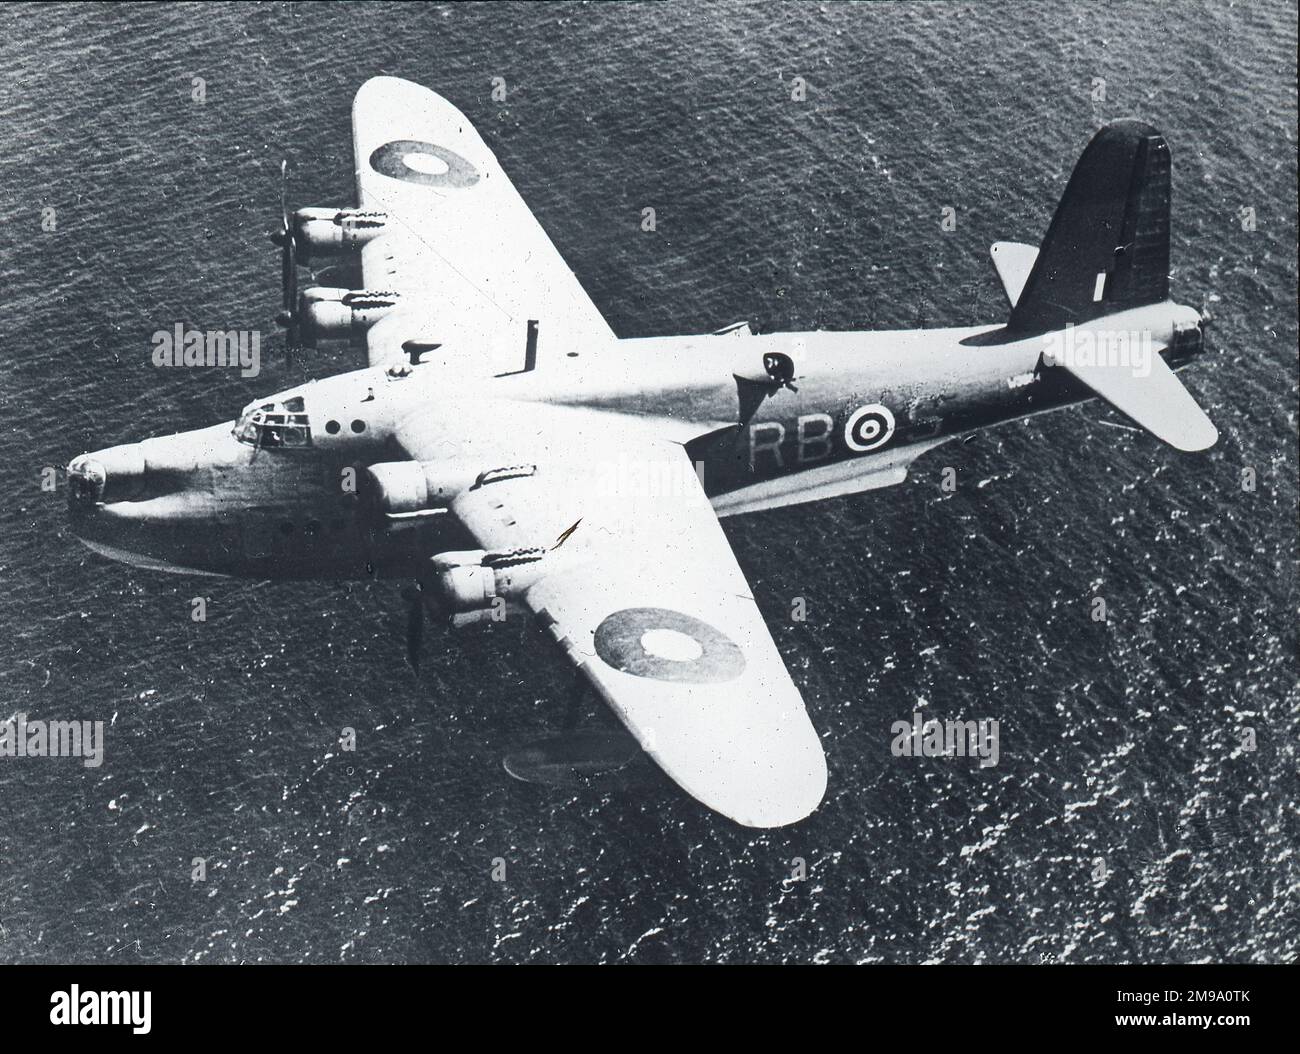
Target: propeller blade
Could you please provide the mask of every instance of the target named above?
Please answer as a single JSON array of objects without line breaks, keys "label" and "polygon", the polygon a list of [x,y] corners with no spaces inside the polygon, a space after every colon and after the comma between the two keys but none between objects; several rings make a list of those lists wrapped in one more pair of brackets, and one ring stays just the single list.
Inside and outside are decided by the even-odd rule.
[{"label": "propeller blade", "polygon": [[585,677],[580,672],[575,675],[575,681],[571,688],[567,701],[564,720],[561,727],[563,731],[570,732],[577,728],[582,714],[583,705],[588,693],[588,687]]},{"label": "propeller blade", "polygon": [[281,259],[282,267],[282,287],[283,311],[290,313],[296,313],[297,308],[296,297],[296,255],[293,235],[289,234],[282,245]]},{"label": "propeller blade", "polygon": [[282,159],[280,196],[281,212],[281,228],[273,239],[281,248],[282,282],[282,309],[276,320],[286,328],[286,342],[285,349],[286,359],[290,358],[299,345],[299,312],[297,282],[297,251],[293,220],[288,208],[287,161]]},{"label": "propeller blade", "polygon": [[281,176],[281,207],[282,229],[286,232],[290,230],[290,220],[288,206],[287,181],[287,159],[282,159],[280,170]]},{"label": "propeller blade", "polygon": [[419,586],[403,589],[403,597],[408,603],[406,638],[406,658],[409,665],[418,673],[425,618],[423,598]]}]

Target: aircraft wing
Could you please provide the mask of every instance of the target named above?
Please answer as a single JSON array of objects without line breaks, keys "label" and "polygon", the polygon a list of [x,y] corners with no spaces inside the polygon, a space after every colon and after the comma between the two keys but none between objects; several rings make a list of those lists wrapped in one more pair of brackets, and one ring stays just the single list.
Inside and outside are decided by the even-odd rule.
[{"label": "aircraft wing", "polygon": [[393,77],[375,77],[361,86],[353,105],[354,151],[360,207],[383,211],[389,219],[385,232],[364,247],[360,260],[366,289],[399,293],[398,307],[367,332],[370,364],[410,360],[403,344],[441,345],[443,352],[483,357],[509,350],[516,365],[522,358],[529,319],[538,321],[538,344],[545,348],[586,347],[615,339],[608,326],[471,123],[455,106],[425,87]]},{"label": "aircraft wing", "polygon": [[[459,494],[450,511],[486,551],[547,549],[523,602],[663,770],[699,801],[746,826],[777,827],[798,821],[814,811],[825,791],[827,775],[824,751],[710,504],[681,445],[640,431],[637,424],[606,415],[555,407],[517,406],[489,411],[465,406],[463,413],[499,413],[527,443],[500,452],[501,462],[533,470],[483,483]],[[427,455],[447,443],[427,430],[415,436],[409,429],[401,441],[413,458]]]}]

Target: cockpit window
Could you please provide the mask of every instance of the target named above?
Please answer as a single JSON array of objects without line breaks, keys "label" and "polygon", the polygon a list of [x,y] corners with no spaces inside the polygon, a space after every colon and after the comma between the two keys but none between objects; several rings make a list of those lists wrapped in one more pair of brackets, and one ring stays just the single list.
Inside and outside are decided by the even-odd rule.
[{"label": "cockpit window", "polygon": [[274,401],[251,406],[245,409],[234,429],[235,437],[241,442],[261,448],[299,448],[312,446],[310,422],[301,396],[297,396],[280,403]]}]

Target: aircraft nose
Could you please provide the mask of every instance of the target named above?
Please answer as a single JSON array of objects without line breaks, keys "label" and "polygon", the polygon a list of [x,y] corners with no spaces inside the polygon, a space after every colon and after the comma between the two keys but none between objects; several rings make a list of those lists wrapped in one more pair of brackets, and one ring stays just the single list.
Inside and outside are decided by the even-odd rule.
[{"label": "aircraft nose", "polygon": [[74,508],[135,498],[141,493],[146,475],[146,466],[144,456],[137,443],[109,448],[79,456],[68,465],[69,499]]}]

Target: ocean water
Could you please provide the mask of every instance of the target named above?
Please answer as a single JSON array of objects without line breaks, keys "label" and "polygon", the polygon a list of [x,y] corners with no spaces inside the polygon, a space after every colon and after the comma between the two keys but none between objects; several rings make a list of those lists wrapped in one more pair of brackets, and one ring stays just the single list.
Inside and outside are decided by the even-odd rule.
[{"label": "ocean water", "polygon": [[[106,761],[96,770],[72,760],[0,759],[0,961],[111,962],[936,962],[1282,961],[1300,952],[1297,781],[1296,7],[1264,3],[547,6],[21,6],[0,8],[0,265],[8,306],[0,316],[0,571],[0,715],[106,721]],[[87,449],[227,420],[250,398],[359,363],[344,351],[288,367],[273,354],[279,263],[265,236],[277,223],[279,159],[290,157],[295,204],[351,204],[350,96],[375,73],[397,74],[435,87],[469,114],[620,336],[700,331],[749,317],[772,329],[899,327],[998,321],[1006,310],[986,249],[996,239],[1039,241],[1081,148],[1104,120],[1137,115],[1164,130],[1173,151],[1173,295],[1213,311],[1213,350],[1183,375],[1222,433],[1208,455],[1179,455],[1092,405],[1004,427],[927,455],[905,486],[727,522],[727,532],[829,753],[830,787],[820,811],[790,830],[750,832],[706,811],[651,771],[577,790],[522,785],[501,771],[502,754],[559,727],[570,674],[532,631],[454,638],[430,632],[419,676],[404,665],[404,609],[397,584],[274,584],[172,577],[101,561],[66,530],[63,493],[40,490],[41,472]],[[149,334],[178,322],[267,333],[264,373],[154,369]],[[914,713],[1001,722],[1000,763],[892,757],[890,724]],[[210,597],[207,623],[188,617],[196,595]],[[1088,619],[1093,596],[1106,598],[1109,623]],[[644,206],[658,211],[654,236],[638,229]],[[359,734],[355,754],[338,749],[345,725]],[[942,468],[957,470],[956,493],[940,490]]]}]

